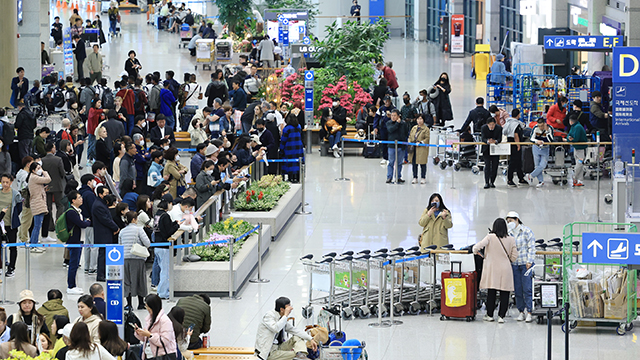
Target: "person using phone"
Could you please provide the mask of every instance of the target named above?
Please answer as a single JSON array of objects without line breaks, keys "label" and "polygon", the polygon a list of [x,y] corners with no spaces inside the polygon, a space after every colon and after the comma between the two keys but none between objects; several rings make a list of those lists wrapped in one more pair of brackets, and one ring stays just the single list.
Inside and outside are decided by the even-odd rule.
[{"label": "person using phone", "polygon": [[419,224],[423,229],[419,239],[419,243],[422,253],[427,252],[427,247],[431,245],[436,245],[439,247],[449,244],[448,231],[453,225],[450,212],[445,206],[440,194],[435,193],[430,196],[427,208],[423,212],[419,220]]},{"label": "person using phone", "polygon": [[197,349],[202,347],[203,343],[200,335],[206,335],[211,329],[212,318],[211,317],[211,309],[210,305],[211,301],[208,295],[203,293],[181,298],[178,301],[175,308],[179,308],[184,309],[184,313],[182,321],[179,322],[185,325],[190,324],[187,332],[191,331],[190,337],[188,341],[187,349]]},{"label": "person using phone", "polygon": [[[255,347],[256,356],[263,360],[276,359],[289,359],[298,360],[307,359],[307,348],[317,350],[318,345],[309,334],[293,326],[288,320],[293,309],[291,302],[287,297],[279,297],[275,303],[275,310],[268,311],[263,317],[258,326]],[[286,340],[287,335],[292,336]]]}]

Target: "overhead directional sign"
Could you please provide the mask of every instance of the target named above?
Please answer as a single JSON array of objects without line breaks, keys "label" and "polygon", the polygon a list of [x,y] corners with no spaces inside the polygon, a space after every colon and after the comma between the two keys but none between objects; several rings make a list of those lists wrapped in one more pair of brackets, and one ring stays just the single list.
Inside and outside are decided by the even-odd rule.
[{"label": "overhead directional sign", "polygon": [[610,50],[614,47],[623,46],[623,36],[544,36],[544,49],[567,50]]},{"label": "overhead directional sign", "polygon": [[582,263],[611,264],[633,264],[640,265],[640,234],[636,233],[584,233],[582,236]]}]

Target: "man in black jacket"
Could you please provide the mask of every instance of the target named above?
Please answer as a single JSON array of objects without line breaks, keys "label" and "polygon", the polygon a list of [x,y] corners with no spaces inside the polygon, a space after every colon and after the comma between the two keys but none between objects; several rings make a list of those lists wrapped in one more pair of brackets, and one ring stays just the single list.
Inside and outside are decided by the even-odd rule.
[{"label": "man in black jacket", "polygon": [[78,79],[84,79],[83,68],[83,63],[86,58],[86,54],[85,43],[78,35],[74,35],[73,40],[74,50],[73,50],[76,60],[77,73]]},{"label": "man in black jacket", "polygon": [[483,189],[495,188],[494,182],[497,176],[499,161],[499,155],[490,155],[490,144],[497,144],[501,142],[502,136],[502,127],[496,124],[496,120],[494,117],[490,117],[485,125],[482,126],[481,130],[482,142],[489,144],[487,145],[483,145],[483,157],[485,165],[484,170],[485,185]]},{"label": "man in black jacket", "polygon": [[31,153],[32,143],[34,136],[34,131],[37,125],[35,117],[31,111],[24,106],[24,101],[22,99],[17,103],[19,111],[16,117],[15,126],[17,130],[19,145],[19,155],[22,159]]},{"label": "man in black jacket", "polygon": [[569,119],[573,114],[578,118],[578,122],[585,128],[587,133],[592,133],[595,129],[589,120],[589,112],[583,112],[583,105],[582,101],[578,99],[573,102],[573,107],[571,111],[564,117],[563,123],[566,129],[570,129],[572,127],[569,123]]},{"label": "man in black jacket", "polygon": [[467,118],[461,128],[455,131],[459,133],[465,132],[463,130],[473,122],[473,132],[477,133],[480,132],[482,127],[486,122],[488,118],[492,117],[491,113],[484,107],[484,98],[478,97],[476,100],[476,108],[472,109],[469,113]]},{"label": "man in black jacket", "polygon": [[55,224],[55,220],[52,221],[53,214],[52,211],[52,206],[55,202],[56,210],[56,217],[60,216],[64,210],[64,207],[62,201],[63,194],[66,184],[66,174],[62,159],[56,155],[55,157],[56,149],[54,142],[49,142],[44,146],[47,153],[42,159],[42,169],[48,172],[51,178],[51,181],[48,186],[47,195],[47,202],[48,212],[44,217],[41,234],[45,241],[50,242],[55,242],[55,239],[49,237],[48,235],[49,231],[54,231]]},{"label": "man in black jacket", "polygon": [[[97,197],[93,204],[91,212],[93,217],[94,237],[95,244],[111,244],[113,241],[113,235],[117,234],[120,230],[117,224],[114,222],[110,211],[108,205],[104,199],[109,193],[109,189],[105,186],[100,186],[96,189]],[[101,247],[98,252],[97,275],[97,282],[104,282],[106,273],[106,253],[105,248]]]},{"label": "man in black jacket", "polygon": [[155,145],[160,146],[160,141],[163,139],[168,139],[171,147],[175,142],[175,136],[172,129],[168,126],[166,126],[166,117],[162,114],[156,115],[156,120],[157,126],[152,128],[150,131],[150,136],[151,140]]},{"label": "man in black jacket", "polygon": [[[391,111],[391,120],[388,121],[386,125],[388,132],[388,140],[393,141],[406,142],[408,138],[408,132],[409,134],[407,123],[402,120],[400,112],[397,108]],[[396,162],[396,149],[394,145],[388,145],[388,154],[387,179],[386,183],[393,183],[393,177],[394,165],[396,165],[397,183],[401,184],[405,182],[401,177],[402,175],[402,164],[404,156],[405,145],[397,145],[397,165]]]},{"label": "man in black jacket", "polygon": [[[86,228],[91,225],[90,218],[83,218],[81,207],[83,203],[83,198],[78,191],[72,190],[67,196],[71,206],[69,210],[66,214],[67,226],[70,236],[67,242],[69,244],[81,244],[81,229]],[[68,284],[67,293],[69,295],[81,295],[84,293],[82,289],[76,286],[76,276],[79,265],[82,249],[80,248],[69,248]]]},{"label": "man in black jacket", "polygon": [[[90,219],[92,216],[91,212],[93,204],[97,198],[94,191],[96,182],[93,174],[85,174],[80,178],[81,186],[79,191],[83,198],[83,202],[81,205],[82,216],[86,219]],[[96,248],[88,247],[84,249],[84,270],[85,274],[95,274],[97,271],[97,263],[98,249]],[[85,244],[94,244],[94,229],[90,224],[85,230]]]},{"label": "man in black jacket", "polygon": [[340,99],[336,97],[332,99],[332,108],[333,118],[338,124],[342,126],[343,131],[346,131],[348,118],[347,117],[347,112],[345,108],[340,105]]}]

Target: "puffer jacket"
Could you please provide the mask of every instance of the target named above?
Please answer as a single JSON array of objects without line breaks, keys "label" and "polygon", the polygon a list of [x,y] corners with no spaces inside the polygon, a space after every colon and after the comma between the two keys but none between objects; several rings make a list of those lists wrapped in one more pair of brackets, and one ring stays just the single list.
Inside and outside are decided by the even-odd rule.
[{"label": "puffer jacket", "polygon": [[256,355],[258,355],[261,359],[266,360],[269,356],[274,340],[279,332],[284,329],[287,334],[297,336],[306,341],[312,340],[311,336],[305,332],[293,326],[291,323],[287,322],[288,317],[284,316],[281,317],[279,313],[274,310],[269,310],[263,317],[258,326],[255,345]]},{"label": "puffer jacket", "polygon": [[[151,352],[155,357],[167,354],[177,354],[177,348],[174,329],[172,322],[164,312],[165,311],[161,309],[155,321],[152,325],[151,323],[151,314],[147,315],[145,322],[145,328],[153,335],[149,338],[148,338],[135,334],[135,337],[145,344],[144,346],[151,346]],[[143,353],[142,359],[146,360],[146,353],[144,350]]]},{"label": "puffer jacket", "polygon": [[63,305],[63,299],[52,299],[43,303],[43,304],[37,311],[45,317],[45,323],[49,329],[51,329],[51,325],[54,321],[53,317],[56,315],[63,315],[69,318],[69,313],[67,309]]},{"label": "puffer jacket", "polygon": [[89,330],[92,342],[96,344],[100,344],[100,339],[98,331],[98,326],[102,320],[101,315],[94,314],[87,318],[88,319],[83,319],[82,316],[78,317],[74,322],[74,323],[84,322],[87,326]]},{"label": "puffer jacket", "polygon": [[51,178],[47,172],[43,171],[42,177],[32,172],[29,177],[28,185],[30,196],[30,207],[33,215],[47,214],[48,212],[45,188],[45,185],[51,182]]},{"label": "puffer jacket", "polygon": [[124,246],[124,259],[132,259],[136,260],[145,258],[132,254],[131,250],[134,244],[139,244],[147,248],[150,246],[150,241],[145,232],[144,229],[136,224],[130,224],[121,230],[118,236],[119,240],[119,244]]}]

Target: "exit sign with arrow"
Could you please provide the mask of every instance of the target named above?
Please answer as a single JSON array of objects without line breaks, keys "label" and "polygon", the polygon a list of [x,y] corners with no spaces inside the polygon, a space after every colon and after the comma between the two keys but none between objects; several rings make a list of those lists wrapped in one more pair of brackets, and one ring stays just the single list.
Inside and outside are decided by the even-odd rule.
[{"label": "exit sign with arrow", "polygon": [[633,264],[640,265],[640,234],[634,233],[583,233],[582,238],[582,263],[617,264],[629,265]]}]

